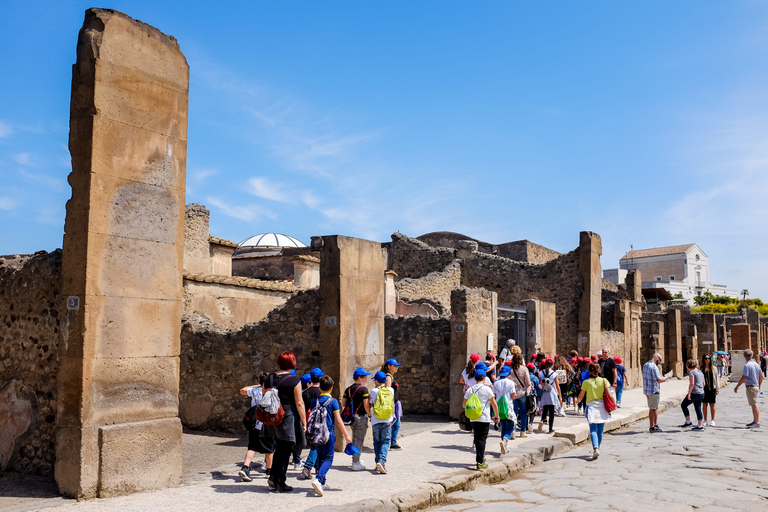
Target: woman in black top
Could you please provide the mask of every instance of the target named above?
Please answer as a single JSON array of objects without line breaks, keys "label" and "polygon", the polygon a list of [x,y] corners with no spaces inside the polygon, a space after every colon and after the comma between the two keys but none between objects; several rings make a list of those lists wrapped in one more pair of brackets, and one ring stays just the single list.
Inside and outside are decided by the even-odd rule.
[{"label": "woman in black top", "polygon": [[281,404],[285,414],[282,422],[277,426],[263,425],[262,432],[263,437],[274,436],[276,443],[271,474],[268,483],[276,492],[290,492],[294,489],[286,484],[286,474],[293,447],[297,442],[303,445],[304,435],[306,428],[306,415],[302,398],[300,378],[289,373],[296,367],[296,358],[292,352],[284,352],[278,356],[277,361],[279,370],[269,375],[265,382],[264,389],[277,388]]}]

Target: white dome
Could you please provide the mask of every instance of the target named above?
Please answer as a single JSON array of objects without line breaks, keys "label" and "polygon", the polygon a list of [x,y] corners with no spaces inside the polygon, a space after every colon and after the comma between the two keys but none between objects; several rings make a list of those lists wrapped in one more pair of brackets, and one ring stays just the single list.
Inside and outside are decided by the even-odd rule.
[{"label": "white dome", "polygon": [[265,233],[250,237],[239,243],[240,248],[253,247],[306,247],[306,245],[295,238],[283,234],[273,233]]}]

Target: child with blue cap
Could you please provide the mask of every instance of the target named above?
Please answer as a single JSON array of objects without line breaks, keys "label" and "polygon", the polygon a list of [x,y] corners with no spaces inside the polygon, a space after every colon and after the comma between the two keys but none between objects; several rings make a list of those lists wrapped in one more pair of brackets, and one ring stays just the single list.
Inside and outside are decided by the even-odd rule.
[{"label": "child with blue cap", "polygon": [[388,377],[384,371],[378,371],[373,378],[376,384],[375,388],[371,389],[370,394],[370,406],[372,410],[371,421],[372,427],[376,469],[380,474],[387,474],[386,463],[387,457],[391,442],[391,427],[394,420],[394,412],[395,408],[394,395],[392,390],[387,384]]},{"label": "child with blue cap", "polygon": [[368,376],[372,374],[363,368],[358,368],[353,372],[354,383],[344,391],[341,404],[341,408],[343,412],[342,417],[346,423],[350,423],[345,418],[345,413],[349,414],[351,425],[353,445],[358,451],[352,454],[352,462],[351,469],[354,471],[361,471],[366,469],[360,457],[360,452],[362,449],[365,436],[367,432],[370,413],[369,391],[366,385]]},{"label": "child with blue cap", "polygon": [[475,384],[466,391],[464,396],[463,407],[466,408],[468,400],[475,394],[479,401],[479,409],[481,413],[479,417],[472,421],[472,428],[474,436],[474,444],[476,452],[476,470],[481,471],[487,469],[487,465],[485,455],[485,449],[491,421],[492,421],[490,412],[491,406],[495,414],[493,421],[499,421],[499,415],[494,393],[490,387],[484,384],[486,377],[486,371],[478,369],[474,373]]},{"label": "child with blue cap", "polygon": [[394,421],[391,427],[391,442],[390,449],[395,450],[399,450],[403,448],[397,442],[397,436],[400,430],[402,413],[402,406],[399,400],[399,386],[394,377],[398,370],[400,365],[395,358],[389,358],[382,366],[381,372],[384,372],[387,378],[386,385],[393,390],[395,407]]},{"label": "child with blue cap", "polygon": [[[311,369],[310,374],[310,384],[302,393],[302,398],[308,415],[310,411],[310,406],[312,402],[320,397],[321,393],[319,381],[324,374],[322,370],[316,367]],[[302,476],[306,479],[310,479],[313,466],[316,472],[319,468],[317,461],[317,452],[315,446],[310,446],[310,451],[301,468]],[[294,463],[297,467],[302,465],[299,449],[299,453],[293,452]]]}]

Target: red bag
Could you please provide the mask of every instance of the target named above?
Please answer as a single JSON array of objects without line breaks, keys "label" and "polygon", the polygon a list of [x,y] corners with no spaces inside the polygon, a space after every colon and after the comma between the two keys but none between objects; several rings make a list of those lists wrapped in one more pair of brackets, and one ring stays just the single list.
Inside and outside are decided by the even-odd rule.
[{"label": "red bag", "polygon": [[604,385],[604,389],[603,398],[605,410],[610,413],[616,409],[616,402],[614,397],[612,393],[611,394],[612,388],[608,384],[606,379],[603,379]]}]

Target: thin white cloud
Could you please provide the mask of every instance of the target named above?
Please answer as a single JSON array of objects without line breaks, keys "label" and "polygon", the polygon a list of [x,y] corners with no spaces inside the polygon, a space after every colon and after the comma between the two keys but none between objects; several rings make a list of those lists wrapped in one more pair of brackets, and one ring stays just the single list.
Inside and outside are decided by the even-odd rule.
[{"label": "thin white cloud", "polygon": [[22,203],[17,199],[9,197],[0,197],[0,210],[4,210],[9,211],[16,209]]},{"label": "thin white cloud", "polygon": [[266,178],[260,177],[254,177],[249,180],[250,192],[257,197],[274,201],[287,203],[291,201],[291,193],[282,185],[269,182]]},{"label": "thin white cloud", "polygon": [[0,122],[0,138],[4,138],[10,136],[13,132],[12,128],[11,127],[8,123],[1,121]]},{"label": "thin white cloud", "polygon": [[29,166],[30,164],[30,157],[29,153],[21,153],[17,154],[12,157],[14,161],[20,165],[25,166]]},{"label": "thin white cloud", "polygon": [[235,205],[220,199],[213,197],[207,197],[205,202],[209,205],[213,205],[226,215],[244,221],[253,221],[265,217],[273,220],[278,217],[275,213],[264,209],[256,205],[251,204],[247,205]]},{"label": "thin white cloud", "polygon": [[190,179],[195,182],[200,183],[204,182],[208,178],[213,176],[219,174],[220,171],[215,169],[198,169],[188,173]]}]

